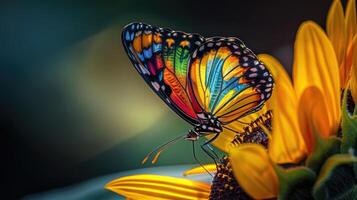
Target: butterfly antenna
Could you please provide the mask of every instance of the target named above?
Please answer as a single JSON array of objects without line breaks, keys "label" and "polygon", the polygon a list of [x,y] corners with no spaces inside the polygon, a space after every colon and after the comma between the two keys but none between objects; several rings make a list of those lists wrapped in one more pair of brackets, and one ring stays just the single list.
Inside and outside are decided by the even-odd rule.
[{"label": "butterfly antenna", "polygon": [[181,140],[179,139],[184,139],[186,136],[186,134],[182,135],[181,135],[159,146],[158,146],[154,149],[148,153],[142,161],[142,164],[146,163],[146,162],[150,157],[153,153],[157,152],[156,153],[152,161],[153,164],[157,162],[159,155],[160,157],[161,152],[165,150],[168,147],[174,144],[179,141]]}]

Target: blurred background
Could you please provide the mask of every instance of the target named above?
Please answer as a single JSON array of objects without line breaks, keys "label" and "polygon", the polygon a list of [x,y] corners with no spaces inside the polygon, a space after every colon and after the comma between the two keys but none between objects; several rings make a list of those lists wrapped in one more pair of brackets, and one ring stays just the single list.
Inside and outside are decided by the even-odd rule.
[{"label": "blurred background", "polygon": [[[292,60],[292,49],[296,30],[302,21],[312,19],[324,27],[330,0],[298,1],[233,1],[221,0],[214,3],[184,0],[178,1],[150,0],[94,1],[4,1],[0,2],[0,55],[1,65],[0,80],[1,92],[0,104],[1,134],[5,136],[2,140],[2,173],[7,199],[17,199],[27,195],[69,185],[106,174],[152,166],[151,164],[141,165],[141,160],[154,147],[188,130],[190,126],[169,109],[149,88],[131,65],[123,49],[120,38],[122,27],[130,22],[139,21],[162,27],[166,27],[187,32],[196,32],[206,37],[215,36],[235,36],[240,38],[256,53],[269,53],[279,58],[290,73]],[[155,166],[195,163],[192,154],[191,142],[180,142],[164,152]],[[201,160],[210,161],[198,150]]]}]

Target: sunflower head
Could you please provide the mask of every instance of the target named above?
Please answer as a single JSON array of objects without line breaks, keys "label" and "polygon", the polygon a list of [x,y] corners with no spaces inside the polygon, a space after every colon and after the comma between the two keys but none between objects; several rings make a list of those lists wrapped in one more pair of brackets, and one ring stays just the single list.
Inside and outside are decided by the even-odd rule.
[{"label": "sunflower head", "polygon": [[243,190],[234,177],[230,161],[229,161],[228,157],[224,156],[221,160],[220,164],[218,164],[217,169],[217,171],[213,179],[211,187],[210,199],[214,200],[215,199],[227,199],[225,200],[234,199],[249,200],[251,199]]},{"label": "sunflower head", "polygon": [[237,133],[232,141],[232,145],[235,146],[245,143],[253,143],[260,144],[266,147],[267,148],[269,140],[269,135],[268,131],[271,131],[271,129],[272,111],[268,110],[267,112],[263,114],[243,128],[244,131],[241,133]]}]

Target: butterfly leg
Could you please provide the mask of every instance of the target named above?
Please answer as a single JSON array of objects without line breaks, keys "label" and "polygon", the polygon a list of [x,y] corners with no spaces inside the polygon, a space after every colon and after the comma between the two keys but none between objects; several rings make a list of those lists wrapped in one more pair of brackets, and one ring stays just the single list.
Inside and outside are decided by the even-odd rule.
[{"label": "butterfly leg", "polygon": [[210,144],[208,144],[206,145],[211,152],[213,155],[214,153],[215,158],[218,159],[219,159],[219,157],[214,150]]},{"label": "butterfly leg", "polygon": [[217,161],[219,158],[218,156],[210,146],[207,146],[216,139],[219,135],[219,133],[216,133],[216,135],[207,141],[203,144],[202,143],[201,148],[209,157],[213,158],[212,159],[216,165],[217,167]]},{"label": "butterfly leg", "polygon": [[201,145],[201,149],[213,160],[216,166],[217,166],[217,162],[215,157],[210,151],[206,149],[206,145]]},{"label": "butterfly leg", "polygon": [[196,156],[195,145],[195,141],[192,141],[193,156],[195,160],[208,174],[213,178],[213,176],[204,166],[198,159]]}]

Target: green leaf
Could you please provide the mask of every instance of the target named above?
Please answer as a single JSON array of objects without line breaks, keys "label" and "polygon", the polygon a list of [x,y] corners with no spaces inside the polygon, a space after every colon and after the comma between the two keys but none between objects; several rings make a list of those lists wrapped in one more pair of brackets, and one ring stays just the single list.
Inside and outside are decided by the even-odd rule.
[{"label": "green leaf", "polygon": [[[342,124],[341,122],[342,130],[342,137],[341,152],[343,153],[347,153],[352,149],[356,150],[357,148],[357,115],[353,115],[349,113],[348,108],[348,103],[347,105],[348,98],[352,98],[348,90],[345,90],[343,99],[342,110]],[[355,105],[355,107],[355,113],[357,110]]]},{"label": "green leaf", "polygon": [[317,138],[314,150],[307,159],[306,162],[306,166],[313,170],[313,171],[318,172],[325,161],[327,159],[332,155],[340,153],[340,149],[341,141],[339,138],[335,137],[331,137],[326,139],[318,138]]},{"label": "green leaf", "polygon": [[312,199],[312,188],[314,184],[316,178],[316,174],[310,169],[306,167],[300,167],[290,168],[286,170],[279,167],[276,167],[276,171],[278,175],[279,178],[280,188],[278,196],[278,199],[285,200],[283,199],[296,200]]},{"label": "green leaf", "polygon": [[356,180],[357,182],[356,175],[353,169],[353,165],[357,162],[357,158],[350,154],[339,154],[330,157],[325,163],[321,169],[316,182],[313,189],[313,195],[315,199],[354,199],[348,197],[356,197],[357,195]]}]

